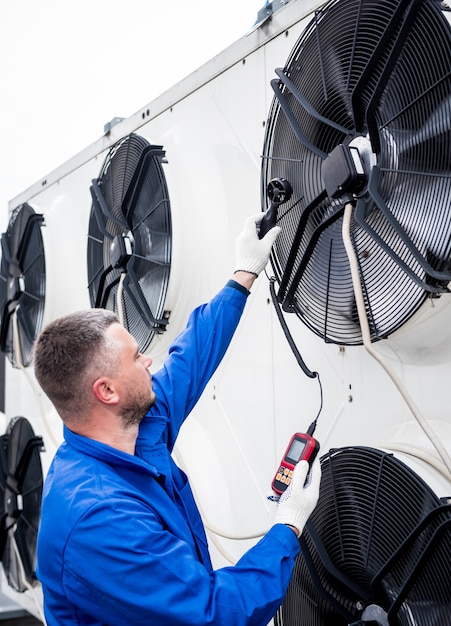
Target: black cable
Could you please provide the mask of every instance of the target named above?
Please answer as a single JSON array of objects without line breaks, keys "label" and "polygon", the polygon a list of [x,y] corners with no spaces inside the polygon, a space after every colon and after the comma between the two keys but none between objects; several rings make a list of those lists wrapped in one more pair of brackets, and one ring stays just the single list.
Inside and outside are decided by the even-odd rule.
[{"label": "black cable", "polygon": [[286,338],[289,344],[300,367],[307,376],[311,378],[318,378],[318,372],[312,372],[305,363],[292,337],[282,313],[275,291],[275,279],[273,276],[270,280],[270,294],[280,323]]},{"label": "black cable", "polygon": [[319,416],[322,410],[323,404],[323,393],[321,381],[318,372],[317,374],[316,372],[320,390],[320,406],[317,414],[315,418],[307,430],[307,435],[308,433],[311,437],[314,434]]},{"label": "black cable", "polygon": [[320,377],[318,372],[310,370],[305,363],[293,339],[281,310],[275,291],[275,278],[273,277],[269,279],[269,282],[271,298],[279,321],[285,336],[298,364],[306,375],[310,378],[317,378],[320,390],[320,406],[316,417],[307,430],[307,434],[312,436],[316,428],[318,418],[322,410],[323,404],[323,392]]}]

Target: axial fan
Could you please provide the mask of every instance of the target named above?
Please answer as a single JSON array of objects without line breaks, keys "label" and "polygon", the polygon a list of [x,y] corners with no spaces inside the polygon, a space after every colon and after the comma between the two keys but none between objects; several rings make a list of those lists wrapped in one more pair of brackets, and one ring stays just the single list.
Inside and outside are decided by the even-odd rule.
[{"label": "axial fan", "polygon": [[6,434],[0,437],[0,460],[3,468],[0,474],[3,478],[2,490],[4,497],[4,507],[0,530],[0,545],[2,549],[1,557],[3,566],[9,585],[17,591],[22,592],[35,583],[36,549],[37,533],[40,516],[43,479],[40,452],[43,446],[42,438],[35,435],[29,421],[22,416],[10,421]]},{"label": "axial fan", "polygon": [[164,308],[170,272],[172,240],[170,204],[162,163],[164,152],[160,146],[152,146],[143,138],[134,133],[117,143],[109,152],[104,162],[98,179],[93,180],[91,189],[92,205],[89,223],[88,246],[88,275],[90,299],[92,307],[106,308],[116,312],[127,329],[135,338],[142,352],[147,348],[155,334],[164,330],[169,318]]},{"label": "axial fan", "polygon": [[319,503],[309,520],[300,541],[301,549],[287,595],[275,619],[276,626],[344,626],[350,624],[369,624],[381,626],[448,626],[451,613],[451,573],[449,560],[451,552],[451,505],[443,503],[417,475],[399,460],[380,450],[360,446],[332,450],[322,458],[322,478]]},{"label": "axial fan", "polygon": [[14,366],[28,366],[32,359],[32,351],[33,343],[41,329],[44,315],[46,277],[45,268],[45,259],[41,229],[43,222],[43,215],[37,214],[29,204],[23,204],[15,209],[11,215],[6,232],[1,235],[1,246],[2,254],[0,272],[0,349],[6,353]]},{"label": "axial fan", "polygon": [[439,297],[448,291],[451,269],[451,30],[437,0],[332,0],[322,7],[296,43],[284,68],[275,70],[278,77],[271,82],[275,94],[266,126],[262,166],[262,204],[266,207],[266,191],[272,179],[288,179],[294,192],[277,214],[282,231],[273,249],[272,264],[278,285],[278,299],[285,311],[294,312],[311,330],[327,342],[351,345],[362,344],[350,269],[342,238],[343,208],[350,203],[353,208],[350,236],[356,254],[372,341],[384,338],[402,326],[422,305],[427,297]]},{"label": "axial fan", "polygon": [[5,491],[6,489],[7,467],[6,458],[2,451],[4,448],[4,435],[0,437],[0,560],[2,556],[6,542],[5,521],[6,523]]}]

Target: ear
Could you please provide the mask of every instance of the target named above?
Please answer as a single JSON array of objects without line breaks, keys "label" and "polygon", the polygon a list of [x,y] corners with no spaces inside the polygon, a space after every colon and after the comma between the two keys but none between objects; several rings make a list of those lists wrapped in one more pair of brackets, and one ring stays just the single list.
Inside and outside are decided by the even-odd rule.
[{"label": "ear", "polygon": [[113,405],[119,403],[119,395],[116,390],[112,379],[104,377],[102,377],[95,380],[92,388],[94,395],[96,399],[105,404]]}]

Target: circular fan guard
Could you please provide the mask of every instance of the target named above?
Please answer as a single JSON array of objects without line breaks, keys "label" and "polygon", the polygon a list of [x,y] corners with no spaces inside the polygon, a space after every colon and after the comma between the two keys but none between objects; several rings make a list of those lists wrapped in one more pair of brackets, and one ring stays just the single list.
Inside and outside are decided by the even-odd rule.
[{"label": "circular fan guard", "polygon": [[262,168],[262,200],[266,209],[266,188],[273,178],[288,178],[293,188],[292,199],[279,209],[278,222],[283,229],[273,249],[272,264],[279,287],[278,297],[284,309],[295,313],[314,332],[326,341],[350,345],[362,342],[348,260],[342,240],[342,215],[348,201],[355,207],[350,236],[357,256],[372,340],[382,339],[400,327],[414,314],[429,295],[440,296],[451,279],[451,73],[451,31],[436,1],[381,0],[375,3],[368,0],[333,0],[320,9],[293,49],[284,69],[275,70],[279,78],[271,81],[275,94],[267,122]]},{"label": "circular fan guard", "polygon": [[155,334],[163,331],[168,321],[164,306],[169,279],[172,244],[171,218],[169,197],[162,165],[164,154],[160,146],[152,146],[143,138],[133,134],[117,143],[109,152],[104,162],[98,179],[92,181],[91,193],[93,201],[89,222],[88,245],[88,277],[91,305],[123,313],[124,325],[136,339],[142,352],[147,348]]},{"label": "circular fan guard", "polygon": [[[30,205],[24,204],[15,209],[11,214],[6,232],[1,235],[1,246],[2,254],[0,272],[0,349],[7,354],[9,359],[14,366],[28,366],[32,359],[33,344],[42,327],[45,303],[46,274],[44,249],[41,228],[44,219],[42,215],[36,213]],[[19,346],[14,337],[13,317],[15,314],[17,321]]]},{"label": "circular fan guard", "polygon": [[43,477],[40,452],[43,446],[42,438],[35,435],[31,425],[25,417],[18,417],[10,422],[6,434],[0,438],[0,461],[2,465],[2,488],[4,500],[3,514],[0,530],[0,543],[2,563],[9,585],[17,591],[22,592],[35,583],[36,549],[38,526],[40,518]]},{"label": "circular fan guard", "polygon": [[375,624],[395,626],[447,626],[451,612],[451,574],[449,564],[451,549],[451,505],[445,505],[417,475],[396,458],[376,449],[353,447],[332,450],[322,458],[322,478],[319,502],[301,537],[301,550],[285,600],[276,618],[276,626],[344,626],[350,624]]}]

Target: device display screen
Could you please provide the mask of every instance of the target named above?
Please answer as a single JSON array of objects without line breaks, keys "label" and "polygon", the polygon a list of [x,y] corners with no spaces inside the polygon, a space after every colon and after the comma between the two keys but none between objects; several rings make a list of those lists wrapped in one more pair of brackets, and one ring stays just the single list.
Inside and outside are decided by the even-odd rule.
[{"label": "device display screen", "polygon": [[296,466],[305,448],[305,442],[295,438],[292,443],[286,455],[286,459],[291,463]]}]

